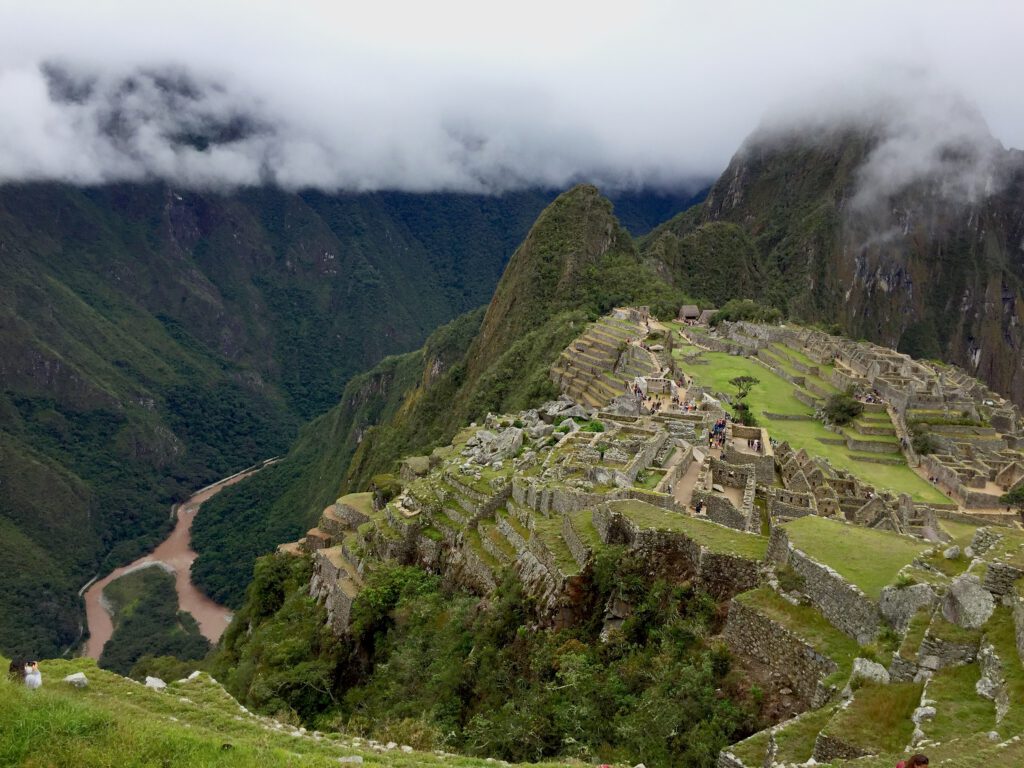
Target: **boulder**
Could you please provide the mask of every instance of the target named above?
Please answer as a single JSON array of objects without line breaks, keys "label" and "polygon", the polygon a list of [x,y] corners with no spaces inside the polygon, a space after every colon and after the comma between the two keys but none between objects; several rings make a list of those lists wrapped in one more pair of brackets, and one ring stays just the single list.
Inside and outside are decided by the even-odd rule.
[{"label": "boulder", "polygon": [[541,422],[528,429],[528,436],[535,440],[550,436],[554,431],[554,425]]},{"label": "boulder", "polygon": [[586,421],[590,419],[590,412],[578,405],[575,405],[568,409],[558,414],[577,421]]},{"label": "boulder", "polygon": [[915,584],[905,587],[887,586],[882,591],[879,603],[880,610],[887,623],[899,632],[905,631],[911,619],[920,608],[932,605],[936,599],[935,590],[928,584]]},{"label": "boulder", "polygon": [[88,680],[86,676],[83,672],[78,672],[69,675],[62,679],[63,681],[77,688],[85,688],[88,684]]},{"label": "boulder", "polygon": [[942,613],[946,620],[962,628],[973,629],[981,627],[993,613],[995,604],[992,594],[983,588],[979,578],[973,574],[962,574],[953,580],[942,603]]},{"label": "boulder", "polygon": [[859,657],[854,660],[851,676],[851,680],[863,680],[868,682],[884,684],[889,684],[890,680],[889,674],[885,667],[878,663],[864,658]]},{"label": "boulder", "polygon": [[944,558],[950,560],[954,560],[959,558],[961,554],[961,550],[959,546],[953,545],[944,550],[943,555]]},{"label": "boulder", "polygon": [[362,756],[358,755],[351,755],[349,756],[345,756],[338,758],[338,762],[345,764],[362,764],[364,761]]},{"label": "boulder", "polygon": [[931,720],[938,714],[934,706],[921,706],[914,710],[912,717],[912,721],[917,725],[926,720]]},{"label": "boulder", "polygon": [[145,687],[158,691],[162,691],[166,689],[167,685],[164,681],[159,678],[147,676],[145,680]]}]

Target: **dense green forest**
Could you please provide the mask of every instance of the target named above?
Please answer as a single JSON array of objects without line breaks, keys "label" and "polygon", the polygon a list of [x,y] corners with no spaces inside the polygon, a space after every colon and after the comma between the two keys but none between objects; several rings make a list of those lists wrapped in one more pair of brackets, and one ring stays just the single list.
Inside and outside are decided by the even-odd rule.
[{"label": "dense green forest", "polygon": [[126,574],[105,587],[104,595],[113,609],[114,632],[106,644],[99,661],[100,666],[127,676],[136,663],[145,656],[169,656],[184,660],[196,660],[204,658],[210,650],[210,644],[200,633],[194,618],[188,613],[179,611],[173,576],[159,567],[148,567]]},{"label": "dense green forest", "polygon": [[[631,762],[711,768],[721,747],[758,727],[759,695],[730,665],[729,653],[713,641],[719,620],[714,600],[690,587],[649,580],[644,565],[613,549],[596,564],[590,618],[584,625],[559,631],[530,630],[534,611],[513,576],[483,611],[480,598],[444,590],[436,578],[416,568],[395,567],[374,572],[354,606],[352,638],[337,640],[327,628],[323,610],[306,593],[310,567],[306,560],[277,555],[259,559],[245,605],[225,637],[213,671],[244,704],[312,725],[336,726],[382,740],[394,740],[422,749],[443,748],[508,760],[531,761],[553,756],[575,757],[588,762]],[[606,642],[600,642],[604,601],[613,593],[637,607],[632,617]]]}]

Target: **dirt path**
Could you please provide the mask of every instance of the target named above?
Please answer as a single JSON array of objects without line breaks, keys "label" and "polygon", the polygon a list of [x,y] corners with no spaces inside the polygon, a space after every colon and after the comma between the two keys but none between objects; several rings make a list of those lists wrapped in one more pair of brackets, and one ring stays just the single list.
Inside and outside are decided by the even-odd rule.
[{"label": "dirt path", "polygon": [[204,594],[191,582],[190,568],[197,555],[190,546],[190,529],[195,516],[201,505],[222,490],[267,466],[269,461],[257,467],[231,476],[200,490],[176,509],[177,520],[173,531],[153,551],[130,564],[116,569],[102,579],[93,582],[85,589],[86,617],[90,635],[85,650],[84,656],[98,659],[113,630],[112,620],[103,598],[103,589],[118,578],[141,568],[159,566],[174,574],[180,609],[191,613],[198,623],[201,633],[212,642],[217,642],[233,616],[230,610],[216,603]]}]

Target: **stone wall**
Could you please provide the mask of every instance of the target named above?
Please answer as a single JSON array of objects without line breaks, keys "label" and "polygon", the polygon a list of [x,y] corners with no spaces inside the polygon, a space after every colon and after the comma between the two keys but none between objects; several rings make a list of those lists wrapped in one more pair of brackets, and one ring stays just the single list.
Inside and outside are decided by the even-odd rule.
[{"label": "stone wall", "polygon": [[563,516],[562,521],[562,532],[563,538],[569,550],[577,564],[583,568],[590,558],[591,554],[590,548],[585,544],[575,529],[569,516]]},{"label": "stone wall", "polygon": [[875,637],[882,620],[879,606],[856,587],[848,582],[832,569],[812,559],[801,551],[792,547],[784,530],[780,526],[771,530],[766,558],[778,565],[788,564],[804,578],[803,593],[833,625],[862,644],[870,643]]},{"label": "stone wall", "polygon": [[822,683],[823,679],[838,670],[837,664],[831,659],[821,654],[786,628],[757,611],[734,599],[730,602],[728,618],[723,633],[723,637],[730,650],[737,655],[751,658],[768,667],[781,688],[790,687],[804,707],[819,707],[829,699],[829,692]]},{"label": "stone wall", "polygon": [[692,496],[693,503],[699,501],[703,503],[705,508],[705,513],[709,519],[721,525],[743,531],[747,529],[747,516],[737,509],[729,499],[714,492],[699,491],[695,489]]},{"label": "stone wall", "polygon": [[741,452],[732,448],[726,448],[723,455],[724,461],[730,465],[752,465],[755,470],[757,482],[768,486],[774,481],[775,465],[774,456],[766,455],[756,455]]},{"label": "stone wall", "polygon": [[863,645],[875,640],[881,621],[879,606],[856,587],[845,580],[835,570],[817,562],[798,549],[793,549],[790,554],[789,565],[805,579],[802,591],[827,619],[836,627]]}]

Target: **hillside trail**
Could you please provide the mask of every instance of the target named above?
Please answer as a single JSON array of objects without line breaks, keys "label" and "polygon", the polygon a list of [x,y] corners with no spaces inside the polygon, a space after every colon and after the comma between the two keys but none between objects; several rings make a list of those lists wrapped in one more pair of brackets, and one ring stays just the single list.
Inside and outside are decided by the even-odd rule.
[{"label": "hillside trail", "polygon": [[192,583],[190,568],[197,555],[191,547],[191,526],[201,505],[224,489],[252,475],[276,460],[272,459],[216,482],[200,490],[172,511],[176,516],[176,524],[170,534],[151,552],[91,583],[84,591],[89,638],[86,645],[84,655],[95,659],[99,658],[113,631],[112,619],[108,604],[103,595],[103,590],[111,583],[122,576],[146,567],[161,567],[174,575],[180,610],[190,613],[197,621],[201,634],[215,644],[232,618],[231,610],[215,602],[203,593]]}]

